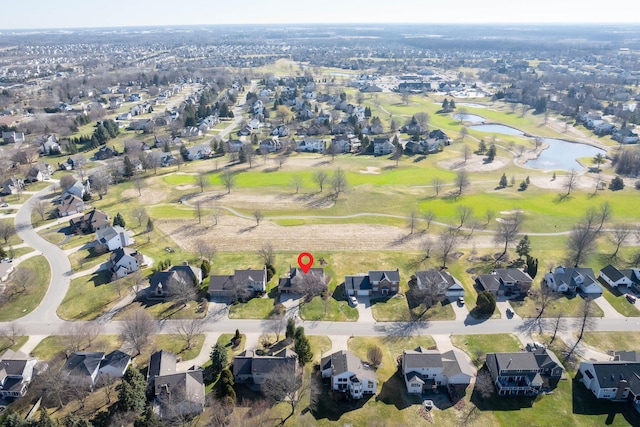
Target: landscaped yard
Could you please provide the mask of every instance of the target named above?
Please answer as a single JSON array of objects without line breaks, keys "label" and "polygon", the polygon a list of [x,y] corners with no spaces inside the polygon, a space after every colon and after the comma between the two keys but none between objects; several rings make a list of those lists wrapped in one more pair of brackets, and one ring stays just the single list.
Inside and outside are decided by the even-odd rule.
[{"label": "landscaped yard", "polygon": [[50,281],[50,271],[49,264],[44,256],[34,256],[21,263],[18,267],[33,272],[33,276],[28,284],[23,288],[14,284],[7,287],[5,293],[13,292],[13,296],[7,296],[8,299],[4,302],[0,308],[0,321],[9,321],[17,319],[33,311],[39,305],[47,291]]},{"label": "landscaped yard", "polygon": [[640,332],[636,331],[603,332],[598,332],[588,331],[584,333],[583,340],[584,343],[604,353],[606,353],[611,350],[617,350],[638,351],[638,344],[640,341]]},{"label": "landscaped yard", "polygon": [[485,334],[483,335],[451,335],[451,341],[455,346],[465,351],[473,361],[478,368],[484,364],[486,353],[492,352],[516,352],[525,347],[516,336],[511,334]]},{"label": "landscaped yard", "polygon": [[143,303],[136,301],[129,305],[114,316],[114,320],[122,320],[126,315],[128,313],[139,307],[143,308],[152,316],[160,320],[169,319],[204,318],[206,315],[206,303],[203,307],[197,301],[189,301],[187,306],[176,306],[176,304],[170,301],[166,302],[146,301]]},{"label": "landscaped yard", "polygon": [[254,298],[245,303],[231,304],[229,311],[229,318],[235,319],[239,319],[243,318],[248,319],[268,319],[274,316],[274,299],[263,297],[265,298]]},{"label": "landscaped yard", "polygon": [[372,299],[371,306],[373,316],[376,320],[381,322],[422,320],[455,320],[455,313],[449,302],[438,302],[435,306],[431,307],[425,312],[425,308],[424,304],[420,304],[412,310],[409,309],[406,297],[402,296],[388,298]]},{"label": "landscaped yard", "polygon": [[600,284],[603,288],[603,296],[613,307],[617,311],[621,314],[626,317],[636,317],[640,316],[640,310],[637,305],[629,302],[626,298],[624,293],[621,293],[617,288],[612,288],[600,280]]},{"label": "landscaped yard", "polygon": [[[542,317],[555,317],[559,310],[566,317],[579,317],[581,308],[584,301],[583,298],[578,295],[571,297],[564,296],[563,294],[559,294],[558,298],[553,302],[552,306],[546,309]],[[533,298],[527,297],[522,300],[511,300],[510,303],[516,313],[523,318],[538,317],[538,310],[536,310],[537,305]],[[592,304],[594,317],[602,317],[604,314],[601,308],[595,304]]]},{"label": "landscaped yard", "polygon": [[329,321],[357,321],[358,317],[358,312],[356,308],[350,307],[346,301],[341,300],[337,300],[332,297],[325,299],[319,296],[313,298],[311,302],[301,304],[300,311],[301,318],[308,321],[320,320]]},{"label": "landscaped yard", "polygon": [[[41,360],[48,360],[52,358],[57,354],[68,349],[69,345],[69,340],[67,336],[63,335],[53,335],[46,337],[34,348],[33,352],[34,356]],[[122,341],[118,335],[99,335],[92,343],[90,347],[82,349],[84,351],[99,351],[107,353],[114,350],[119,349],[122,345]]]},{"label": "landscaped yard", "polygon": [[94,320],[111,309],[122,298],[126,296],[130,291],[127,278],[120,279],[116,281],[110,281],[112,274],[108,271],[101,271],[92,275],[82,277],[72,280],[68,291],[62,303],[58,308],[58,314],[62,319],[69,320]]}]

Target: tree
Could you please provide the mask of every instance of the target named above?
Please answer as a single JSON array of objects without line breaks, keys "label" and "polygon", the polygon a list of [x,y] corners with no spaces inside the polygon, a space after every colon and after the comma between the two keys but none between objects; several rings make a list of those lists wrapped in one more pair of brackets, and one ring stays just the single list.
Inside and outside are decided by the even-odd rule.
[{"label": "tree", "polygon": [[578,343],[583,339],[584,333],[592,329],[595,325],[595,321],[594,317],[595,309],[593,300],[589,297],[584,298],[580,307],[579,316],[575,319],[575,323],[578,330],[577,340],[574,346],[574,350]]},{"label": "tree", "polygon": [[600,165],[601,165],[605,162],[605,158],[603,154],[601,153],[599,153],[595,155],[592,161],[596,166],[596,171],[599,172],[600,172]]},{"label": "tree", "polygon": [[552,307],[557,300],[559,295],[551,288],[545,284],[541,283],[539,288],[533,291],[533,298],[536,303],[536,305],[538,312],[536,319],[537,321],[542,317],[544,313],[547,308]]},{"label": "tree", "polygon": [[568,257],[571,263],[576,266],[583,264],[596,248],[596,239],[597,235],[594,229],[584,224],[580,223],[571,230],[567,243]]},{"label": "tree", "polygon": [[347,184],[346,173],[341,168],[337,168],[332,175],[331,184],[336,197],[338,197],[340,193],[345,191]]},{"label": "tree", "polygon": [[477,152],[478,154],[482,154],[486,153],[487,149],[487,147],[485,142],[482,138],[479,142],[478,150]]},{"label": "tree", "polygon": [[[308,339],[304,333],[304,328],[300,327],[296,329],[296,334],[294,346],[294,352],[297,354],[299,363],[302,365],[309,363],[313,358],[313,354],[310,343]],[[299,330],[303,331],[300,333],[297,331]]]},{"label": "tree", "polygon": [[457,193],[459,197],[470,185],[470,182],[469,177],[467,172],[463,170],[456,172],[455,185],[459,191]]},{"label": "tree", "polygon": [[231,191],[231,190],[235,185],[235,177],[233,173],[229,171],[224,171],[220,176],[221,181],[223,185],[226,189],[228,195]]},{"label": "tree", "polygon": [[126,223],[122,215],[118,212],[114,218],[113,221],[113,226],[119,226],[124,228],[126,225]]},{"label": "tree", "polygon": [[533,279],[536,277],[538,270],[538,259],[527,255],[526,260],[526,271],[529,276]]},{"label": "tree", "polygon": [[1,221],[0,224],[0,238],[2,238],[5,244],[7,244],[9,239],[16,233],[15,228],[13,222],[5,221]]},{"label": "tree", "polygon": [[314,173],[313,177],[313,181],[317,184],[319,188],[319,192],[323,191],[324,182],[325,183],[328,177],[327,173],[325,171],[319,170]]},{"label": "tree", "polygon": [[134,219],[136,219],[138,223],[138,227],[141,227],[143,221],[144,223],[147,218],[147,213],[145,208],[143,207],[134,207],[131,212],[131,216],[132,215]]},{"label": "tree", "polygon": [[566,195],[568,196],[575,187],[577,183],[577,179],[578,177],[577,173],[575,169],[571,169],[568,174],[565,178],[565,180],[563,184],[563,187],[567,189],[567,191]]},{"label": "tree", "polygon": [[210,184],[209,178],[207,174],[203,172],[200,172],[196,177],[196,181],[201,193],[204,192],[205,188],[207,188]]},{"label": "tree", "polygon": [[304,301],[309,302],[316,296],[320,295],[327,291],[327,277],[313,271],[309,271],[308,273],[300,275],[296,275],[291,281],[292,288],[295,293],[301,294],[305,297]]},{"label": "tree", "polygon": [[477,391],[482,399],[490,399],[495,391],[495,386],[489,370],[486,368],[483,369],[480,369],[477,373],[474,391]]},{"label": "tree", "polygon": [[228,359],[228,354],[226,349],[222,344],[216,343],[212,349],[210,355],[211,363],[212,361],[211,367],[214,373],[219,373],[226,368],[229,362]]},{"label": "tree", "polygon": [[72,175],[65,175],[60,178],[59,184],[61,192],[63,193],[77,181],[77,179]]},{"label": "tree", "polygon": [[505,173],[503,173],[501,177],[499,182],[499,186],[500,188],[504,188],[507,187],[508,183],[508,180]]},{"label": "tree", "polygon": [[628,238],[633,230],[626,224],[620,224],[610,233],[610,238],[612,242],[615,246],[615,249],[610,258],[616,258],[620,248]]},{"label": "tree", "polygon": [[194,205],[195,209],[194,214],[195,218],[198,220],[198,224],[202,223],[201,222],[203,210],[202,207],[202,203],[199,201],[197,201]]},{"label": "tree", "polygon": [[528,257],[531,251],[530,242],[528,235],[525,235],[519,242],[517,246],[516,247],[516,252],[518,255],[521,260],[522,258],[523,257]]},{"label": "tree", "polygon": [[418,219],[417,214],[417,212],[412,210],[408,215],[407,218],[407,226],[410,230],[410,234],[413,234]]},{"label": "tree", "polygon": [[602,230],[604,223],[610,219],[612,215],[612,208],[609,202],[605,201],[599,206],[598,217],[599,224],[596,233],[598,233]]},{"label": "tree", "polygon": [[427,210],[422,213],[422,219],[425,221],[426,225],[426,229],[427,231],[430,227],[431,223],[433,222],[435,218],[435,214],[432,210]]},{"label": "tree", "polygon": [[27,289],[32,287],[37,278],[35,271],[29,268],[25,267],[16,267],[14,271],[11,275],[10,282],[12,285],[12,293],[24,293]]},{"label": "tree", "polygon": [[37,199],[33,205],[33,209],[40,217],[43,222],[44,222],[47,211],[47,209],[49,205],[46,201],[42,199]]},{"label": "tree", "polygon": [[308,398],[311,391],[311,387],[310,380],[304,377],[301,369],[297,369],[292,372],[289,365],[282,364],[275,368],[265,377],[264,381],[260,386],[262,393],[275,403],[283,402],[289,406],[290,410],[289,414],[280,422],[280,426],[284,426],[289,418],[295,414],[296,409],[301,402]]},{"label": "tree", "polygon": [[490,163],[494,161],[496,154],[497,150],[495,144],[493,143],[491,143],[488,150],[487,151],[487,156],[486,158],[488,163]]},{"label": "tree", "polygon": [[190,319],[184,319],[178,320],[175,326],[175,330],[177,335],[185,342],[186,349],[189,350],[192,348],[194,341],[198,335],[202,334],[204,326],[201,319],[192,318]]},{"label": "tree", "polygon": [[118,409],[122,412],[127,412],[131,411],[137,413],[141,413],[146,405],[146,394],[147,384],[145,379],[138,369],[130,366],[123,376],[119,391],[118,400]]},{"label": "tree", "polygon": [[460,222],[459,226],[457,228],[459,231],[473,216],[473,208],[472,208],[468,206],[461,205],[456,208],[457,215]]},{"label": "tree", "polygon": [[134,176],[135,172],[135,167],[129,157],[130,156],[125,156],[123,162],[123,170],[124,168],[123,176],[127,178]]},{"label": "tree", "polygon": [[434,189],[435,193],[435,197],[438,197],[439,193],[441,190],[444,183],[442,179],[438,177],[432,178],[431,185]]},{"label": "tree", "polygon": [[293,339],[295,334],[296,328],[295,319],[291,317],[290,316],[287,320],[285,332],[285,337]]},{"label": "tree", "polygon": [[382,361],[383,354],[381,349],[379,346],[373,345],[368,348],[367,353],[367,358],[370,364],[376,369],[379,367]]},{"label": "tree", "polygon": [[11,322],[13,323],[6,324],[2,327],[0,327],[0,348],[5,348],[13,346],[17,343],[17,338],[24,334],[24,330],[17,322]]},{"label": "tree", "polygon": [[467,127],[463,126],[460,131],[460,138],[461,142],[464,142],[465,138],[468,136],[468,132],[469,132]]},{"label": "tree", "polygon": [[259,226],[260,222],[264,219],[264,215],[261,210],[255,210],[253,213],[254,218],[256,221],[256,226]]},{"label": "tree", "polygon": [[148,343],[151,337],[155,332],[157,327],[154,319],[142,308],[137,308],[125,315],[120,325],[120,335],[123,341],[130,343],[139,355]]},{"label": "tree", "polygon": [[612,179],[609,188],[613,191],[618,191],[624,189],[624,183],[623,179],[618,176],[617,176],[613,178]]},{"label": "tree", "polygon": [[295,190],[295,194],[298,194],[299,190],[302,185],[304,181],[304,179],[301,175],[297,174],[294,174],[292,177],[292,186],[293,184]]},{"label": "tree", "polygon": [[496,300],[495,295],[491,292],[486,290],[479,293],[477,297],[476,304],[476,308],[480,314],[485,315],[491,315],[495,311],[496,305]]},{"label": "tree", "polygon": [[401,144],[397,141],[397,134],[394,138],[394,144],[395,148],[393,153],[391,157],[391,159],[396,161],[396,167],[397,167],[401,158],[403,154],[403,148]]},{"label": "tree", "polygon": [[504,249],[502,254],[497,258],[500,259],[506,254],[508,247],[515,239],[519,233],[522,224],[524,220],[524,216],[520,210],[516,209],[509,218],[503,218],[498,224],[498,228],[494,237],[495,242],[504,242]]},{"label": "tree", "polygon": [[470,156],[471,156],[472,152],[469,146],[465,144],[462,149],[463,163],[466,164]]},{"label": "tree", "polygon": [[438,252],[442,263],[442,268],[446,268],[446,264],[447,260],[452,252],[454,251],[457,244],[459,235],[456,230],[451,228],[443,231],[439,234],[439,237],[436,243]]}]

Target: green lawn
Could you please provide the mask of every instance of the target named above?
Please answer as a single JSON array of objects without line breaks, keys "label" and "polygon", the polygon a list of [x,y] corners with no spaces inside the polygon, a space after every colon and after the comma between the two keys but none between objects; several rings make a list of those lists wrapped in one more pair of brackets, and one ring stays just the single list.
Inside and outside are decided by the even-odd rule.
[{"label": "green lawn", "polygon": [[486,353],[503,352],[517,352],[524,346],[515,335],[509,334],[486,334],[484,335],[455,335],[451,336],[452,343],[457,347],[465,351],[471,358],[477,367],[482,366],[484,362]]},{"label": "green lawn", "polygon": [[206,308],[201,310],[198,303],[194,301],[190,301],[186,307],[176,307],[173,302],[157,302],[153,301],[146,305],[139,302],[135,302],[129,305],[115,315],[114,320],[122,320],[126,314],[140,307],[144,308],[150,315],[159,320],[172,319],[176,320],[179,319],[202,318],[206,317]]},{"label": "green lawn", "polygon": [[236,334],[229,334],[225,333],[221,334],[216,343],[224,346],[227,350],[229,363],[231,363],[233,357],[243,352],[246,342],[246,336],[242,333],[240,334],[241,338],[239,342],[234,346],[233,339]]},{"label": "green lawn", "polygon": [[[112,282],[110,280],[111,273],[107,271],[102,271],[92,275],[79,278],[72,280],[68,291],[62,303],[58,308],[57,312],[62,319],[69,320],[94,320],[112,308],[120,299],[124,297],[130,292],[126,277]],[[121,295],[117,295],[119,287]]]},{"label": "green lawn", "polygon": [[[41,360],[49,360],[62,351],[64,351],[68,348],[69,342],[67,336],[63,335],[52,335],[47,337],[46,337],[34,348],[33,352],[34,356]],[[122,342],[118,335],[99,335],[92,343],[90,347],[83,349],[85,351],[101,351],[106,353],[121,348]]]},{"label": "green lawn", "polygon": [[347,302],[342,300],[337,300],[332,297],[324,299],[320,296],[315,296],[311,302],[302,304],[300,308],[300,315],[302,319],[309,321],[321,320],[326,321],[357,321],[358,317],[357,309],[349,306]]},{"label": "green lawn", "polygon": [[[584,300],[579,296],[569,297],[559,294],[558,298],[553,302],[551,307],[546,309],[542,317],[554,317],[558,311],[561,311],[565,317],[579,317],[582,304]],[[527,297],[522,300],[511,300],[510,303],[516,313],[522,317],[538,317],[538,312],[536,309],[536,303],[531,297]],[[602,317],[604,314],[601,308],[595,304],[592,303],[594,312],[593,317]]]},{"label": "green lawn", "polygon": [[164,350],[172,352],[177,355],[180,360],[190,360],[196,358],[201,352],[205,337],[204,333],[197,335],[193,340],[191,349],[186,349],[186,341],[177,334],[165,334],[159,335],[159,334],[154,337],[153,347],[157,350]]},{"label": "green lawn", "polygon": [[64,250],[71,249],[82,246],[95,240],[95,234],[87,234],[85,235],[73,235],[64,243],[60,245],[59,244],[60,248]]},{"label": "green lawn", "polygon": [[274,314],[274,300],[270,298],[254,298],[245,303],[231,304],[229,311],[229,318],[236,319],[270,319]]},{"label": "green lawn", "polygon": [[373,316],[377,321],[385,322],[394,321],[410,321],[418,319],[423,320],[455,320],[455,312],[449,303],[438,302],[435,306],[431,307],[425,312],[425,308],[424,304],[420,304],[412,310],[409,310],[407,299],[403,296],[390,298],[372,299],[371,305]]},{"label": "green lawn", "polygon": [[22,290],[12,284],[7,287],[7,293],[13,289],[17,292],[0,306],[0,321],[9,321],[17,319],[33,311],[39,305],[47,291],[50,281],[50,271],[49,264],[44,256],[34,256],[21,263],[18,268],[23,268],[31,271],[35,274],[29,286]]},{"label": "green lawn", "polygon": [[92,248],[80,250],[69,255],[71,266],[74,271],[78,271],[87,270],[109,261],[110,253],[99,254]]},{"label": "green lawn", "polygon": [[15,336],[15,343],[12,343],[11,339],[7,337],[0,338],[0,356],[8,349],[15,351],[19,350],[27,341],[29,337],[27,336]]},{"label": "green lawn", "polygon": [[636,317],[640,316],[640,311],[636,305],[637,304],[632,304],[625,298],[625,294],[619,292],[616,288],[612,288],[606,284],[601,281],[600,284],[603,288],[603,296],[613,307],[617,311],[621,314],[626,317]]},{"label": "green lawn", "polygon": [[[635,331],[617,332],[594,332],[590,331],[584,333],[583,342],[586,344],[604,353],[608,352],[610,350],[628,350],[626,351],[638,350],[638,347],[636,343],[640,342],[640,332]],[[629,328],[633,328],[633,318],[630,322]]]}]

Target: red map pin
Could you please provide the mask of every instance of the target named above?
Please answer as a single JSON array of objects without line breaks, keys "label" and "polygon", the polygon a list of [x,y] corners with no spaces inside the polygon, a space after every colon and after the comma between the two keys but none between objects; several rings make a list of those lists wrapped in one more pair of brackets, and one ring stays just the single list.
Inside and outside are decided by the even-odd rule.
[{"label": "red map pin", "polygon": [[[298,259],[298,263],[303,272],[306,274],[309,270],[313,264],[314,260],[313,256],[309,253],[308,252],[304,252],[299,255]],[[302,261],[306,258],[309,260],[306,262]]]}]

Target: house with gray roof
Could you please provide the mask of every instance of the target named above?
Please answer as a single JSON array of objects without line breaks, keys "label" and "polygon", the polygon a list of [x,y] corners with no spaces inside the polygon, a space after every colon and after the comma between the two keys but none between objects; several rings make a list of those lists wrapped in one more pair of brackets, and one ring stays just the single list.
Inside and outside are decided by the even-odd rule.
[{"label": "house with gray roof", "polygon": [[399,269],[394,270],[370,270],[366,275],[361,273],[357,275],[345,276],[345,289],[348,295],[353,296],[363,296],[375,294],[384,295],[388,295],[397,293],[399,289],[399,284],[400,280]]},{"label": "house with gray roof", "polygon": [[591,391],[596,398],[614,401],[628,401],[632,402],[637,411],[640,409],[640,362],[632,361],[615,360],[602,362],[594,361],[582,361],[579,366],[579,371],[581,375],[580,381]]},{"label": "house with gray roof", "polygon": [[130,355],[119,350],[115,350],[105,355],[100,364],[98,372],[99,375],[107,375],[113,377],[121,378],[131,364],[132,360]]},{"label": "house with gray roof", "polygon": [[124,247],[126,248],[116,248],[110,255],[109,262],[110,260],[111,270],[116,278],[122,278],[129,274],[140,270],[140,268],[144,263],[143,255],[135,249]]},{"label": "house with gray roof", "polygon": [[402,373],[408,393],[422,393],[428,390],[442,386],[455,385],[467,386],[471,383],[471,379],[475,376],[475,372],[461,358],[454,350],[442,353],[437,350],[430,350],[423,347],[419,347],[413,350],[404,350],[402,357]]},{"label": "house with gray roof", "polygon": [[344,350],[322,357],[320,367],[322,378],[329,378],[331,382],[331,387],[334,392],[344,393],[349,395],[353,399],[360,399],[366,394],[375,394],[377,390],[377,377],[372,367],[364,362],[352,353]]},{"label": "house with gray roof", "polygon": [[542,283],[557,292],[575,292],[578,290],[592,297],[596,297],[602,294],[603,290],[602,286],[598,283],[593,271],[591,268],[583,268],[577,267],[567,268],[559,265],[553,272],[546,273]]},{"label": "house with gray roof", "polygon": [[96,385],[100,366],[104,357],[105,352],[73,352],[68,358],[63,368],[64,378],[75,383],[84,385],[90,389]]},{"label": "house with gray roof", "polygon": [[233,275],[216,275],[210,276],[209,288],[208,289],[209,295],[213,298],[231,298],[235,300],[241,299],[243,300],[251,298],[266,291],[267,275],[265,266],[263,269],[257,269],[235,270]]},{"label": "house with gray roof", "polygon": [[323,268],[310,268],[305,274],[301,269],[290,266],[290,269],[287,276],[279,279],[278,290],[281,293],[306,293],[304,288],[305,282],[304,277],[307,275],[314,275],[322,282],[326,283],[325,273]]},{"label": "house with gray roof", "polygon": [[257,355],[253,350],[246,350],[233,358],[232,367],[235,383],[245,383],[259,385],[274,371],[278,371],[282,372],[282,369],[292,373],[296,371],[298,366],[296,353],[289,349],[285,348],[273,355]]},{"label": "house with gray roof", "polygon": [[152,299],[164,299],[172,295],[173,291],[178,291],[187,285],[197,286],[202,283],[202,271],[199,267],[190,266],[186,261],[182,265],[172,266],[169,270],[157,272],[150,277],[149,286],[147,294],[147,298]]},{"label": "house with gray roof", "polygon": [[544,387],[548,387],[550,381],[558,380],[562,377],[564,369],[561,363],[552,351],[541,347],[532,347],[530,351],[503,353],[487,353],[486,358],[486,364],[499,396],[523,395],[532,396],[542,393]]},{"label": "house with gray roof", "polygon": [[598,277],[610,286],[617,288],[620,286],[625,286],[637,292],[640,292],[640,269],[636,268],[626,269],[620,270],[612,265],[608,265],[599,272]]},{"label": "house with gray roof", "polygon": [[517,296],[526,292],[532,287],[533,279],[527,273],[520,269],[514,268],[506,268],[504,269],[495,269],[489,274],[483,274],[476,276],[475,280],[476,284],[481,291],[487,290],[498,296]]},{"label": "house with gray roof", "polygon": [[450,301],[464,296],[464,288],[460,282],[446,270],[440,270],[432,269],[434,270],[418,271],[415,273],[416,279],[415,283],[418,290],[423,291],[428,291],[435,295],[439,296],[441,299],[447,297]]},{"label": "house with gray roof", "polygon": [[108,226],[96,231],[96,238],[99,243],[106,246],[110,252],[127,246],[131,243],[128,231],[122,227],[118,226]]},{"label": "house with gray roof", "polygon": [[32,379],[34,368],[38,360],[19,351],[15,351],[8,349],[0,358],[0,397],[7,398],[16,398],[24,396]]},{"label": "house with gray roof", "polygon": [[95,232],[110,226],[109,216],[104,212],[94,208],[90,211],[86,213],[81,217],[72,219],[70,221],[70,227],[74,233],[82,233],[86,234]]}]

